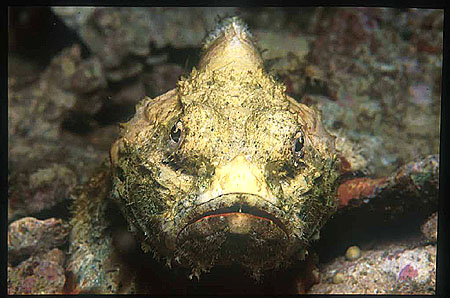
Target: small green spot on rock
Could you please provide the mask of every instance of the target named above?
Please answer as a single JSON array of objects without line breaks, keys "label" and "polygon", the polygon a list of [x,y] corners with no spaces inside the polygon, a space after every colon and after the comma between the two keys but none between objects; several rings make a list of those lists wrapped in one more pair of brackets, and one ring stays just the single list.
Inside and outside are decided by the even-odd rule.
[{"label": "small green spot on rock", "polygon": [[358,259],[361,255],[361,251],[359,247],[357,246],[352,246],[348,248],[345,255],[348,260],[354,260]]},{"label": "small green spot on rock", "polygon": [[339,284],[344,282],[344,278],[345,278],[343,273],[339,272],[336,272],[334,276],[333,277],[333,283],[335,284]]}]

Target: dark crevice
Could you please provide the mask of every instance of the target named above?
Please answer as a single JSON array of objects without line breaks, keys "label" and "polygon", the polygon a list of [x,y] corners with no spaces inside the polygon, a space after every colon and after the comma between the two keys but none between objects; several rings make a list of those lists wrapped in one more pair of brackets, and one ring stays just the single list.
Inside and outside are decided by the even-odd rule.
[{"label": "dark crevice", "polygon": [[52,207],[33,214],[28,215],[34,217],[40,220],[45,220],[55,216],[56,214],[58,219],[69,220],[72,216],[70,209],[71,201],[69,201],[69,197],[59,202]]},{"label": "dark crevice", "polygon": [[116,104],[106,101],[103,105],[99,112],[96,113],[92,118],[101,125],[107,125],[121,123],[129,121],[136,111],[135,108],[135,104]]},{"label": "dark crevice", "polygon": [[339,213],[332,217],[322,229],[320,233],[320,238],[317,242],[313,243],[313,249],[319,254],[321,263],[325,263],[345,254],[346,249],[351,246],[356,245],[362,248],[370,249],[385,243],[397,243],[400,241],[410,242],[406,239],[417,239],[421,237],[420,227],[432,212],[428,210],[421,212],[409,212],[402,214],[390,219],[378,211],[371,210],[368,206],[367,208],[358,208],[354,210],[349,210],[344,213]]},{"label": "dark crevice", "polygon": [[190,71],[193,67],[197,66],[200,59],[200,55],[198,54],[202,51],[198,47],[194,47],[176,48],[171,46],[167,46],[162,48],[156,48],[152,43],[150,52],[152,56],[165,55],[168,57],[165,63],[170,63],[177,64],[187,71]]},{"label": "dark crevice", "polygon": [[90,54],[88,49],[79,37],[76,32],[68,27],[52,12],[50,7],[10,7],[8,10],[9,23],[8,21],[8,43],[9,51],[25,58],[34,61],[44,69],[50,63],[51,59],[63,49],[74,44],[79,44],[81,47],[81,54],[84,59]]},{"label": "dark crevice", "polygon": [[68,111],[66,115],[61,124],[62,129],[66,131],[80,135],[86,135],[94,129],[94,119],[90,116],[86,114],[80,112],[74,111]]}]

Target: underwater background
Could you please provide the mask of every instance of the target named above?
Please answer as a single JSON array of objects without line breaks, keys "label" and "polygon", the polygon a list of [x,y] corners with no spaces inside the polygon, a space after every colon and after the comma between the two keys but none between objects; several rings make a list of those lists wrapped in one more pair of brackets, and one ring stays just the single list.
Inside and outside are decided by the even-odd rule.
[{"label": "underwater background", "polygon": [[[145,96],[153,98],[173,88],[180,77],[189,73],[199,60],[202,40],[220,18],[237,14],[247,23],[261,50],[268,71],[286,84],[288,94],[298,101],[321,109],[325,126],[332,134],[357,144],[358,159],[350,161],[355,169],[351,176],[377,178],[387,177],[409,162],[424,159],[429,163],[414,163],[414,167],[438,166],[443,42],[443,9],[348,8],[249,8],[33,7],[9,7],[8,17],[8,294],[62,293],[67,279],[65,268],[69,228],[71,193],[81,184],[86,183],[93,172],[107,158],[110,145],[118,135],[118,123],[127,121],[133,115],[136,103]],[[433,294],[435,290],[435,267],[436,241],[433,237],[437,218],[437,196],[424,200],[416,213],[393,212],[389,202],[337,215],[325,229],[317,246],[320,258],[321,282],[313,287],[310,293],[390,293]],[[353,266],[343,257],[346,247],[356,243],[367,252],[365,261]],[[340,283],[333,283],[336,270],[354,278]],[[357,229],[350,224],[357,219],[364,221]],[[409,184],[400,181],[394,186],[401,188]],[[435,178],[423,175],[424,182]],[[387,236],[385,231],[398,229]],[[336,225],[343,229],[336,233]]]}]

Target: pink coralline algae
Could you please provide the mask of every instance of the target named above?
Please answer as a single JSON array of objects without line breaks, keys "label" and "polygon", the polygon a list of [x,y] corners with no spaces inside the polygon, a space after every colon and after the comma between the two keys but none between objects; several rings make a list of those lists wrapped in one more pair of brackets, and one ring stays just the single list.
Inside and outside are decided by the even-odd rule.
[{"label": "pink coralline algae", "polygon": [[403,281],[408,279],[412,279],[418,276],[418,270],[409,264],[403,268],[400,272],[399,274],[398,281]]}]

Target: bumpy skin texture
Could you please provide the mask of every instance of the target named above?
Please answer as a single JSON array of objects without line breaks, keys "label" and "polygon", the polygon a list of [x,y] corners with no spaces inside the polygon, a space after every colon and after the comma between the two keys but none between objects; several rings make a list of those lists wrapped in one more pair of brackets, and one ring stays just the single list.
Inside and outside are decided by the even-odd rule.
[{"label": "bumpy skin texture", "polygon": [[[124,215],[138,239],[142,239],[142,249],[190,268],[195,276],[217,265],[239,263],[256,277],[266,270],[279,268],[304,258],[308,244],[337,207],[336,191],[339,173],[339,159],[334,147],[334,139],[323,128],[319,111],[298,103],[285,94],[285,87],[264,72],[262,59],[245,25],[238,18],[228,18],[221,22],[205,41],[203,54],[198,69],[194,69],[188,77],[180,80],[176,88],[154,99],[144,98],[137,107],[135,116],[121,127],[121,136],[111,147],[111,191],[109,197],[118,203]],[[77,208],[79,231],[74,233],[73,251],[83,250],[79,235],[82,228],[80,221],[86,222],[84,227],[95,223],[80,215],[84,208]]]}]

